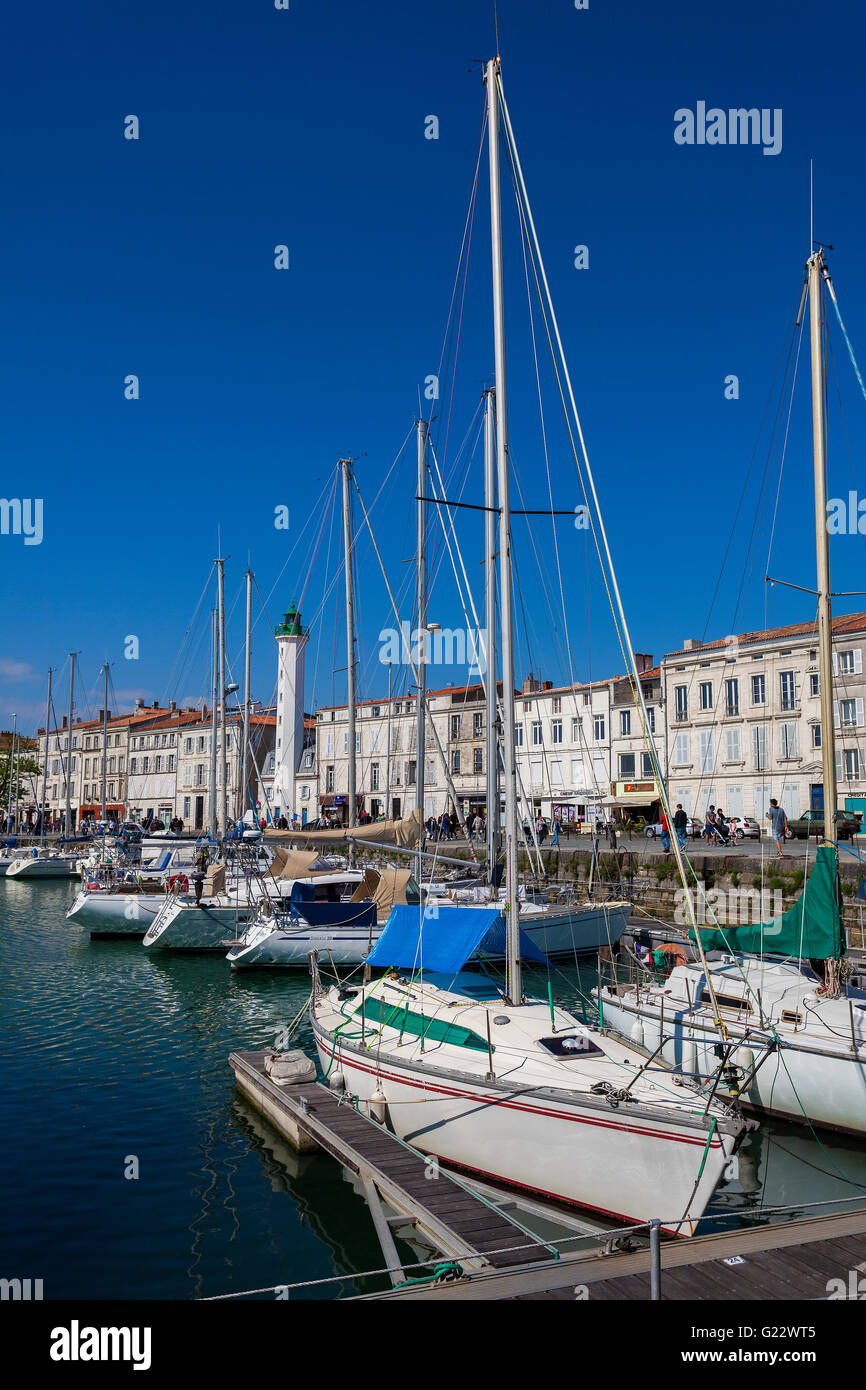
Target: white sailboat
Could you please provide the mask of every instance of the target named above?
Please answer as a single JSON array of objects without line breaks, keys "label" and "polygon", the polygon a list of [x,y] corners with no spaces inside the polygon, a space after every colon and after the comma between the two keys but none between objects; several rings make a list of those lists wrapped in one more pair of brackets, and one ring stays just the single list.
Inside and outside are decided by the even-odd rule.
[{"label": "white sailboat", "polygon": [[[717,1069],[720,1052],[731,1066],[730,1080],[741,1092],[743,1105],[788,1119],[856,1134],[866,1134],[866,993],[843,983],[839,966],[846,947],[839,909],[837,854],[832,833],[817,850],[814,867],[795,906],[780,918],[758,927],[695,928],[705,949],[720,948],[705,961],[677,965],[667,979],[603,984],[596,993],[605,1024],[669,1065],[699,1078]],[[829,571],[821,287],[834,294],[822,248],[810,256],[806,269],[810,319],[818,615],[824,803],[836,819],[837,807]]]},{"label": "white sailboat", "polygon": [[499,127],[501,110],[519,173],[497,57],[486,65],[495,335],[504,739],[506,892],[506,986],[460,970],[499,915],[498,907],[397,908],[369,959],[371,964],[393,967],[391,974],[354,988],[323,987],[315,960],[311,1021],[322,1067],[332,1085],[342,1088],[417,1148],[468,1171],[629,1220],[661,1219],[668,1231],[691,1235],[746,1127],[739,1117],[667,1079],[652,1078],[627,1045],[618,1044],[549,1004],[524,998],[521,970],[517,869],[518,846],[512,622],[512,573],[499,180]]}]

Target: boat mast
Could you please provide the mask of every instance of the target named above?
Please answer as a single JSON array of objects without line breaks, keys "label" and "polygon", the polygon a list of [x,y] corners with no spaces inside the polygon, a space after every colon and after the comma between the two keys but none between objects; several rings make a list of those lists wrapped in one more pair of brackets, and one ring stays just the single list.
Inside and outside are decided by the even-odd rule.
[{"label": "boat mast", "polygon": [[223,835],[228,833],[228,764],[226,702],[225,606],[224,581],[224,558],[216,559],[218,579],[218,618],[219,702],[220,735],[222,740],[221,771],[220,823]]},{"label": "boat mast", "polygon": [[211,765],[209,811],[210,833],[213,839],[217,839],[217,740],[218,658],[217,609],[212,609],[212,702],[211,725]]},{"label": "boat mast", "polygon": [[72,761],[72,730],[74,699],[74,687],[75,653],[70,653],[70,684],[67,738],[67,744],[65,814],[65,823],[64,832],[68,837],[71,827],[71,783]]},{"label": "boat mast", "polygon": [[832,642],[827,512],[826,447],[824,408],[824,384],[821,305],[822,277],[827,274],[825,255],[822,247],[807,262],[810,323],[813,449],[818,610],[818,630],[824,811],[824,840],[835,840],[835,823],[837,816],[837,799],[833,697]]},{"label": "boat mast", "polygon": [[248,570],[245,575],[246,583],[246,627],[245,650],[244,701],[242,775],[238,816],[243,819],[247,806],[250,777],[250,733],[251,711],[251,645],[252,623],[252,590],[253,572]]},{"label": "boat mast", "polygon": [[108,719],[108,678],[109,666],[107,662],[103,666],[104,678],[104,697],[103,720],[101,786],[101,818],[104,827],[106,816],[106,786]]},{"label": "boat mast", "polygon": [[[355,647],[352,558],[351,497],[350,489],[351,460],[342,459],[338,462],[342,472],[342,486],[346,612],[347,673],[347,704],[348,726],[347,740],[348,756],[348,828],[355,827],[357,806],[356,791],[355,708],[356,695],[355,686]],[[353,853],[353,845],[350,844],[350,860]]]},{"label": "boat mast", "polygon": [[7,830],[12,814],[12,791],[15,763],[15,752],[17,728],[17,713],[13,713],[13,731],[8,753],[7,764],[8,785],[7,790]]},{"label": "boat mast", "polygon": [[487,833],[488,883],[492,884],[500,847],[500,807],[497,723],[496,563],[497,549],[495,415],[495,389],[489,388],[486,392],[484,447],[485,509],[485,559],[486,691]]},{"label": "boat mast", "polygon": [[498,76],[501,63],[497,57],[487,63],[485,76],[488,104],[488,131],[496,397],[497,411],[496,451],[500,511],[499,533],[504,731],[506,892],[507,941],[506,948],[506,997],[512,1005],[520,1004],[522,998],[517,871],[518,848],[515,738],[512,571],[508,459],[507,409],[500,185]]},{"label": "boat mast", "polygon": [[[417,623],[419,638],[418,649],[416,765],[416,806],[420,814],[418,848],[422,850],[424,846],[426,687],[427,599],[427,533],[426,462],[427,426],[423,418],[417,421],[417,462],[418,484],[417,539]],[[421,861],[419,856],[417,882],[421,883]]]},{"label": "boat mast", "polygon": [[47,798],[47,789],[49,758],[50,721],[52,698],[52,668],[48,670],[48,687],[45,734],[45,751],[43,775],[43,786],[40,825],[40,841],[44,841]]}]

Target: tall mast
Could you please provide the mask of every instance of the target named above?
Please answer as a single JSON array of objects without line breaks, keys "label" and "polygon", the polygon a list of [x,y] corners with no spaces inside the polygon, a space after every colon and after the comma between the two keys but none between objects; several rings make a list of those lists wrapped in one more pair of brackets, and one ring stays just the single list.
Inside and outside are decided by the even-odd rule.
[{"label": "tall mast", "polygon": [[519,1004],[522,998],[517,871],[518,846],[515,737],[512,580],[504,311],[500,185],[498,79],[500,65],[498,57],[487,62],[485,79],[487,88],[495,369],[497,416],[496,446],[500,515],[499,533],[504,731],[506,890],[507,940],[506,951],[506,993],[510,1004]]},{"label": "tall mast", "polygon": [[497,544],[495,423],[495,391],[491,388],[486,391],[484,447],[485,559],[486,695],[487,828],[488,882],[493,883],[495,865],[499,854],[500,824],[499,763],[497,729],[497,653],[496,630],[496,566]]},{"label": "tall mast", "polygon": [[17,728],[17,713],[13,713],[13,731],[7,759],[7,775],[8,779],[7,794],[7,830],[12,813],[13,799],[12,793],[13,781],[15,774],[15,752]]},{"label": "tall mast", "polygon": [[389,661],[388,666],[388,706],[387,729],[386,776],[386,798],[385,809],[386,819],[391,819],[391,727],[392,707],[391,703],[392,681],[392,665]]},{"label": "tall mast", "polygon": [[824,838],[834,840],[837,804],[833,694],[832,644],[827,514],[826,448],[824,406],[824,386],[821,301],[822,277],[827,273],[823,248],[809,258],[808,270],[811,356],[812,415],[817,576],[822,760],[823,764]]},{"label": "tall mast", "polygon": [[221,785],[220,810],[219,818],[222,834],[228,834],[228,764],[226,702],[225,608],[224,579],[224,558],[216,559],[218,579],[218,642],[219,664],[219,706],[220,734],[222,742],[220,778]]},{"label": "tall mast", "polygon": [[108,678],[109,666],[107,662],[103,666],[104,678],[104,697],[103,720],[101,786],[101,818],[104,824],[106,817],[106,780],[107,758],[108,714]]},{"label": "tall mast", "polygon": [[71,785],[72,763],[72,730],[74,699],[74,687],[75,653],[70,653],[70,683],[67,742],[65,814],[65,822],[64,833],[69,836],[71,828]]},{"label": "tall mast", "polygon": [[[426,481],[426,456],[427,426],[425,421],[418,419],[417,429],[418,501],[417,524],[417,621],[419,634],[418,657],[418,683],[416,761],[416,805],[420,813],[419,852],[424,843],[425,779],[426,678],[427,606],[427,524]],[[418,866],[418,881],[420,884],[421,862],[419,853]]]},{"label": "tall mast", "polygon": [[48,688],[45,731],[45,746],[42,801],[40,819],[40,841],[44,840],[47,799],[47,786],[49,766],[49,752],[50,720],[52,700],[52,668],[48,670]]},{"label": "tall mast", "polygon": [[217,815],[217,736],[218,726],[217,719],[218,697],[218,631],[217,612],[215,608],[212,612],[212,703],[211,726],[211,759],[209,813],[210,833],[214,839],[218,838]]},{"label": "tall mast", "polygon": [[352,557],[351,496],[350,490],[351,460],[341,459],[339,465],[342,471],[342,485],[346,614],[347,673],[347,704],[348,726],[347,740],[348,756],[348,827],[353,827],[357,824],[355,724],[355,703],[356,699],[355,678],[355,647]]},{"label": "tall mast", "polygon": [[243,742],[241,787],[240,792],[238,818],[243,820],[247,807],[250,777],[250,727],[251,705],[251,645],[252,623],[252,590],[253,572],[247,570],[246,575],[246,625],[245,650]]}]

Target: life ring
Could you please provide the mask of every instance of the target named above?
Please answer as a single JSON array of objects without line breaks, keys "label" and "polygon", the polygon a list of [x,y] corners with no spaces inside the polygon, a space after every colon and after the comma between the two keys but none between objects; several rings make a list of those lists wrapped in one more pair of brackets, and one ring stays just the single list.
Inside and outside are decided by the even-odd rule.
[{"label": "life ring", "polygon": [[189,882],[186,874],[175,874],[168,879],[168,888],[171,893],[185,893],[189,891]]}]

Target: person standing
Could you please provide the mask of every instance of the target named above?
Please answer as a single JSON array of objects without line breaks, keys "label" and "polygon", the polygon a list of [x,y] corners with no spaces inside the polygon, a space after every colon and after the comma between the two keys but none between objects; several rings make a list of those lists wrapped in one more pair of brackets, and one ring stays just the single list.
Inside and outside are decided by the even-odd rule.
[{"label": "person standing", "polygon": [[684,849],[686,841],[686,833],[688,822],[688,817],[684,811],[681,803],[678,803],[676,809],[673,820],[674,828],[676,832],[680,848]]},{"label": "person standing", "polygon": [[661,826],[661,840],[663,848],[663,852],[666,854],[670,853],[670,833],[667,815],[664,809],[662,809],[660,822]]},{"label": "person standing", "polygon": [[771,798],[770,805],[765,818],[770,821],[771,835],[775,843],[778,857],[783,857],[782,843],[787,829],[787,818],[784,809],[780,807],[776,798]]},{"label": "person standing", "polygon": [[552,823],[552,834],[551,843],[553,847],[559,848],[559,834],[561,826],[560,813],[557,811],[554,815]]}]

